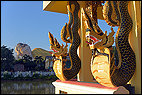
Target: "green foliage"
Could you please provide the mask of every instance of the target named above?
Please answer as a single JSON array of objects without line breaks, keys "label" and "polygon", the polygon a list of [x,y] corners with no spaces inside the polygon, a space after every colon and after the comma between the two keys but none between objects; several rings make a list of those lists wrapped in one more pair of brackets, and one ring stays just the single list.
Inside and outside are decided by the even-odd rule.
[{"label": "green foliage", "polygon": [[44,71],[45,69],[45,60],[41,57],[43,56],[36,56],[33,62],[32,57],[29,57],[31,56],[25,54],[22,58],[22,59],[15,60],[14,56],[13,55],[13,50],[15,49],[6,48],[8,47],[4,45],[2,46],[1,47],[1,71],[10,71],[15,69],[13,68],[15,64],[23,64],[24,66],[25,71]]},{"label": "green foliage", "polygon": [[35,79],[39,78],[40,74],[36,73],[34,73],[32,77]]},{"label": "green foliage", "polygon": [[22,58],[22,59],[15,60],[14,63],[15,64],[23,64],[26,71],[35,71],[36,70],[35,67],[37,66],[35,62],[32,61],[32,57],[30,57],[30,56],[25,54]]},{"label": "green foliage", "polygon": [[22,79],[23,77],[22,73],[20,73],[17,78],[18,79]]},{"label": "green foliage", "polygon": [[28,79],[34,79],[28,75],[25,77],[21,79],[27,80]]},{"label": "green foliage", "polygon": [[24,64],[23,59],[19,59],[14,61],[14,65],[17,64],[23,64],[23,62]]},{"label": "green foliage", "polygon": [[32,61],[32,57],[30,57],[30,56],[25,54],[22,58],[26,71],[31,71],[35,70],[36,64]]},{"label": "green foliage", "polygon": [[51,75],[50,77],[49,75],[49,80],[57,80],[59,78],[55,75]]},{"label": "green foliage", "polygon": [[3,46],[5,45],[1,46],[1,71],[8,71],[12,70],[13,64],[15,59],[13,55],[13,49],[7,48],[7,46]]},{"label": "green foliage", "polygon": [[13,77],[11,75],[7,73],[8,74],[5,74],[3,75],[3,79],[11,79]]},{"label": "green foliage", "polygon": [[23,61],[28,62],[32,61],[32,57],[30,57],[30,56],[26,54],[22,57]]},{"label": "green foliage", "polygon": [[[1,79],[4,80],[29,80],[38,79],[49,80],[54,81],[58,79],[56,76],[57,75],[52,75],[46,74],[48,75],[43,75],[43,74],[37,71],[36,72],[28,72],[28,75],[27,73],[25,74],[24,74],[21,72],[12,73],[10,72],[4,71],[6,72],[2,72],[1,77],[2,75]],[[30,74],[32,73],[32,75]]]},{"label": "green foliage", "polygon": [[37,64],[39,64],[43,63],[44,59],[43,60],[42,56],[37,56],[34,58],[34,62]]},{"label": "green foliage", "polygon": [[45,70],[45,62],[43,58],[41,57],[43,56],[37,56],[34,58],[34,62],[38,65],[35,67],[37,71],[40,71]]}]

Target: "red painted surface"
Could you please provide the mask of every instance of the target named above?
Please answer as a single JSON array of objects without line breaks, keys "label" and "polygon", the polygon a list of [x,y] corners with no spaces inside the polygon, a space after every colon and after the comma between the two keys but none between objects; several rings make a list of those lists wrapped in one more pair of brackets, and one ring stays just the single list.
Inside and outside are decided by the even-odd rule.
[{"label": "red painted surface", "polygon": [[119,88],[117,87],[106,87],[100,84],[96,83],[92,83],[80,82],[75,79],[71,79],[73,80],[67,81],[56,80],[56,82],[58,82],[70,84],[79,85],[91,87],[102,88],[106,89],[110,89],[117,90]]}]

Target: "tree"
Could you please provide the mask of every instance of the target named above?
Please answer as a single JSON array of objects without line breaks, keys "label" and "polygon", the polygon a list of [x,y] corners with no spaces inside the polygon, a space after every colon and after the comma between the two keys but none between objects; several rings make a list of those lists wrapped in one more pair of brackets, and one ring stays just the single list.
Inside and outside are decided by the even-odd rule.
[{"label": "tree", "polygon": [[6,48],[8,47],[4,45],[2,46],[1,47],[1,70],[4,71],[11,71],[13,67],[13,64],[15,59],[13,55],[13,50],[15,49]]},{"label": "tree", "polygon": [[28,56],[30,55],[25,54],[22,58],[24,61],[29,62],[27,61],[32,61],[32,57]]},{"label": "tree", "polygon": [[36,66],[36,64],[32,61],[32,57],[28,56],[30,55],[25,54],[22,58],[25,68],[27,71],[32,70],[34,70]]},{"label": "tree", "polygon": [[19,59],[14,61],[14,65],[17,64],[23,64],[23,62],[24,64],[23,59]]},{"label": "tree", "polygon": [[37,56],[34,58],[34,62],[37,64],[36,69],[39,70],[44,70],[45,68],[45,62],[43,58],[41,57],[43,56]]}]

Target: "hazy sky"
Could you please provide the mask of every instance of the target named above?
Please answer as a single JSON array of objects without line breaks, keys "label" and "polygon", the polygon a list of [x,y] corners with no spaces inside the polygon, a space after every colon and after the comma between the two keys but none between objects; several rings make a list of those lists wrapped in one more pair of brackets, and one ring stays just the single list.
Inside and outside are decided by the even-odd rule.
[{"label": "hazy sky", "polygon": [[[46,50],[50,50],[50,45],[48,35],[49,30],[53,35],[55,37],[56,37],[60,44],[64,43],[65,44],[61,39],[60,34],[62,27],[67,23],[69,19],[67,14],[55,13],[56,12],[43,11],[43,2],[41,1],[1,1],[1,45],[5,45],[9,47],[14,49],[17,44],[20,43],[28,44],[31,48],[32,51],[35,48],[42,48]],[[99,20],[98,23],[100,27],[103,31],[108,31],[108,34],[110,31],[110,26],[107,25],[105,21],[101,20]],[[115,32],[117,31],[117,27],[114,27]]]}]

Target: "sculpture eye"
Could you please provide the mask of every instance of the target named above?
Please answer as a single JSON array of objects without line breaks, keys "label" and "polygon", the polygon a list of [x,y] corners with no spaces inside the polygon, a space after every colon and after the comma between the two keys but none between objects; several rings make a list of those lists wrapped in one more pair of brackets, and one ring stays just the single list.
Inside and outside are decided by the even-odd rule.
[{"label": "sculpture eye", "polygon": [[104,34],[102,33],[98,34],[101,36]]},{"label": "sculpture eye", "polygon": [[86,31],[87,32],[89,32],[90,31],[91,33],[91,30],[87,28]]}]

